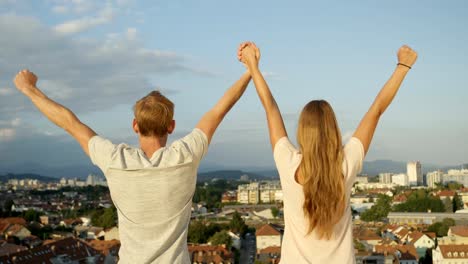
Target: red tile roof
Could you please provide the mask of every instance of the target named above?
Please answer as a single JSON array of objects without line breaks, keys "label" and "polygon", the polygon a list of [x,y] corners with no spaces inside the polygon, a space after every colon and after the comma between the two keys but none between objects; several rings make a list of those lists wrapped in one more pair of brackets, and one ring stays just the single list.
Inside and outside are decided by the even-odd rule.
[{"label": "red tile roof", "polygon": [[89,256],[100,256],[98,262],[101,263],[104,261],[104,256],[80,239],[72,238],[68,238],[56,241],[55,241],[46,245],[39,246],[34,248],[30,250],[22,251],[8,256],[4,256],[0,257],[0,263],[9,263],[6,261],[10,261],[10,263],[20,264],[41,263],[51,264],[50,259],[55,257],[59,255],[68,255],[71,260],[82,260]]},{"label": "red tile roof", "polygon": [[271,246],[260,250],[259,254],[280,254],[281,252],[281,247],[275,246]]},{"label": "red tile roof", "polygon": [[436,237],[436,233],[434,232],[424,232],[424,234],[425,234],[430,237],[430,238],[434,240]]},{"label": "red tile roof", "polygon": [[449,259],[464,259],[468,258],[468,245],[440,245],[438,246],[444,258]]},{"label": "red tile roof", "polygon": [[0,243],[0,256],[2,256],[16,253],[21,251],[28,250],[28,248],[26,247],[13,244],[5,242],[1,242],[3,243]]},{"label": "red tile roof", "polygon": [[388,254],[389,253],[397,256],[399,255],[395,252],[399,251],[401,255],[400,260],[418,260],[419,258],[416,249],[413,245],[404,245],[398,244],[400,245],[376,245],[374,249],[375,249],[375,252],[380,253]]},{"label": "red tile roof", "polygon": [[410,233],[408,236],[409,241],[414,244],[417,241],[422,237],[424,236],[424,234],[418,231],[413,231],[415,232]]},{"label": "red tile roof", "polygon": [[256,236],[280,236],[281,234],[282,233],[269,224],[266,224],[259,228],[256,232]]},{"label": "red tile roof", "polygon": [[192,264],[193,262],[204,263],[212,263],[216,264],[229,262],[233,263],[233,254],[223,246],[201,245],[193,244],[189,244],[188,249]]},{"label": "red tile roof", "polygon": [[117,253],[120,248],[120,241],[118,240],[112,239],[114,240],[92,240],[87,243],[96,250],[107,256],[109,253],[113,251],[113,252]]},{"label": "red tile roof", "polygon": [[440,191],[438,194],[438,196],[442,196],[444,197],[449,196],[451,197],[455,195],[455,192],[454,191],[446,190],[442,190],[444,191]]},{"label": "red tile roof", "polygon": [[451,230],[451,233],[457,235],[457,236],[468,237],[468,226],[453,226],[448,230]]},{"label": "red tile roof", "polygon": [[20,217],[9,217],[7,218],[0,218],[0,223],[2,223],[17,224],[25,226],[26,224],[26,220]]}]

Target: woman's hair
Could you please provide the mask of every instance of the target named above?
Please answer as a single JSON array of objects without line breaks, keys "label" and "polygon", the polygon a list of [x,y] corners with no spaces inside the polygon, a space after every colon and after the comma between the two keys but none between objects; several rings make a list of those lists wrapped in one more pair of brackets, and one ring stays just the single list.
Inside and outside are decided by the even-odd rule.
[{"label": "woman's hair", "polygon": [[302,160],[296,174],[303,180],[302,183],[305,199],[303,206],[304,213],[309,221],[308,235],[314,230],[320,239],[324,238],[328,240],[332,236],[335,224],[337,224],[343,215],[345,207],[345,194],[344,179],[342,171],[343,155],[341,135],[333,110],[329,104],[323,100],[315,100],[310,102],[305,106],[300,115],[297,133],[297,138],[302,156]]}]

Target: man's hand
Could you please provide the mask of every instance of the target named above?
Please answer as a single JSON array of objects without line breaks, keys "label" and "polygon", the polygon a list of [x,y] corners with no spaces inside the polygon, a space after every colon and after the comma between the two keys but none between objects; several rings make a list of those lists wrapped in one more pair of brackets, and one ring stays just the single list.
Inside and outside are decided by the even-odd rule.
[{"label": "man's hand", "polygon": [[417,53],[408,46],[407,45],[403,45],[399,50],[397,54],[398,59],[398,63],[399,63],[412,67],[413,65],[416,61],[417,57]]},{"label": "man's hand", "polygon": [[16,76],[14,80],[14,83],[19,91],[20,91],[24,94],[27,95],[31,90],[36,89],[36,84],[38,79],[36,75],[33,73],[27,70],[21,70]]},{"label": "man's hand", "polygon": [[250,42],[245,42],[240,44],[238,51],[238,59],[245,64],[247,68],[255,66],[258,66],[258,62],[260,58],[260,52],[259,50],[254,43]]}]

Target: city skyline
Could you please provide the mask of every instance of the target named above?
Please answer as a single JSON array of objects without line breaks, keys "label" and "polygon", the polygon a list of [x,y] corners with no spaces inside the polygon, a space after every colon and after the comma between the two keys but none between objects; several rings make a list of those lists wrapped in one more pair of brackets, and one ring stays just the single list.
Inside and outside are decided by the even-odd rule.
[{"label": "city skyline", "polygon": [[[64,132],[48,122],[13,86],[11,81],[17,71],[25,67],[37,73],[40,79],[38,86],[54,99],[75,111],[80,119],[100,134],[111,139],[116,143],[125,142],[136,145],[136,137],[131,130],[132,104],[156,86],[175,103],[177,127],[171,141],[190,131],[201,116],[246,69],[236,60],[236,48],[240,41],[254,40],[262,50],[261,67],[282,111],[289,134],[294,142],[298,113],[308,100],[320,98],[328,100],[334,107],[344,138],[349,138],[396,64],[396,50],[403,44],[408,44],[419,53],[419,59],[408,75],[395,100],[381,120],[366,160],[390,159],[397,161],[420,160],[422,164],[457,165],[468,163],[468,126],[461,117],[468,112],[464,99],[468,98],[467,83],[468,53],[466,28],[468,3],[457,1],[446,3],[431,1],[422,6],[407,2],[382,3],[362,2],[358,4],[339,1],[332,5],[300,1],[294,4],[254,2],[245,7],[235,3],[169,1],[137,1],[125,0],[96,2],[87,0],[74,1],[52,0],[29,3],[10,0],[0,0],[0,137],[0,167],[6,168],[24,164],[47,166],[90,166],[90,161],[75,142]],[[201,168],[222,167],[274,167],[269,143],[265,117],[252,83],[244,96],[228,115],[214,137],[207,157],[201,164]]]}]

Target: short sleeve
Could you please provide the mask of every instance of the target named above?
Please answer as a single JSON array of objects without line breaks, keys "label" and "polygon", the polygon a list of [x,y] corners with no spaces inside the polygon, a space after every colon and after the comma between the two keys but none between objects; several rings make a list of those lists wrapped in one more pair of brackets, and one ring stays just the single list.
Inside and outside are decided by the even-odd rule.
[{"label": "short sleeve", "polygon": [[364,149],[362,144],[360,140],[356,137],[352,137],[344,147],[344,152],[347,168],[347,172],[348,178],[354,182],[356,175],[362,171],[362,167],[365,153],[364,154]]},{"label": "short sleeve", "polygon": [[297,165],[297,161],[300,154],[296,147],[291,143],[287,137],[283,137],[279,139],[275,145],[273,153],[276,166],[280,175],[284,175],[285,172],[290,168]]},{"label": "short sleeve", "polygon": [[99,136],[93,136],[88,143],[89,155],[91,160],[93,164],[97,166],[105,173],[109,165],[116,147],[111,141],[106,139]]},{"label": "short sleeve", "polygon": [[208,150],[208,139],[205,133],[196,127],[192,132],[180,140],[182,142],[186,145],[187,145],[193,155],[195,160],[200,161],[206,154]]}]

